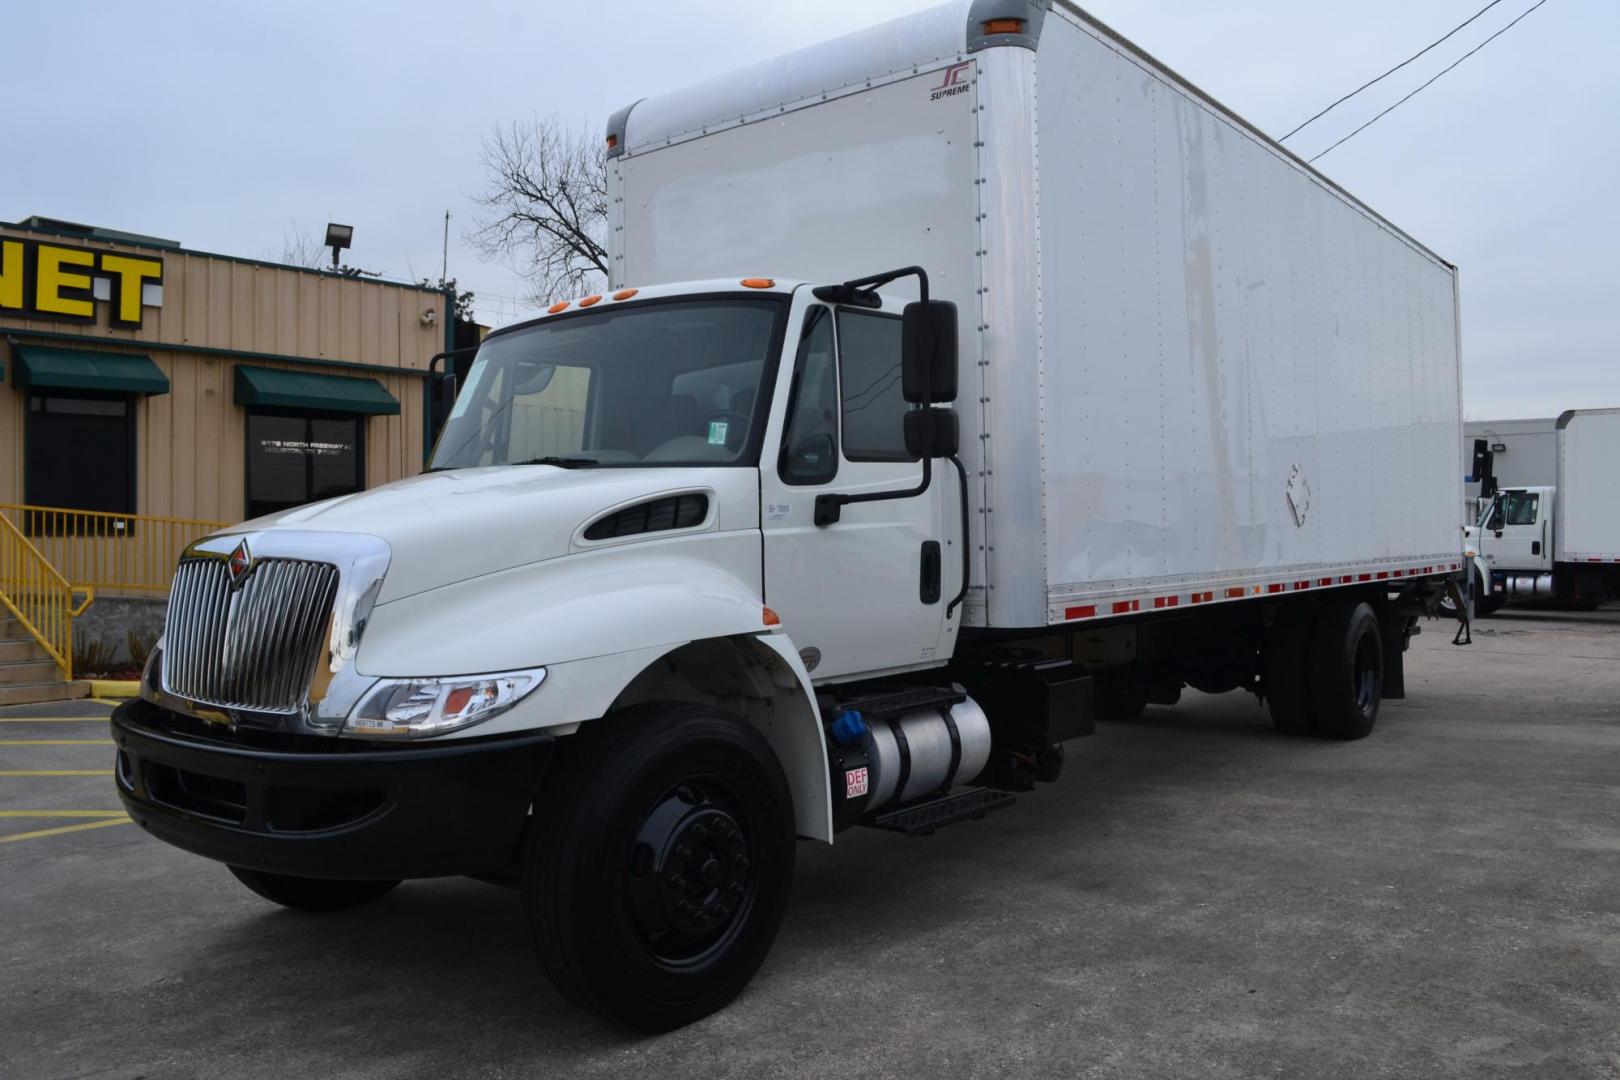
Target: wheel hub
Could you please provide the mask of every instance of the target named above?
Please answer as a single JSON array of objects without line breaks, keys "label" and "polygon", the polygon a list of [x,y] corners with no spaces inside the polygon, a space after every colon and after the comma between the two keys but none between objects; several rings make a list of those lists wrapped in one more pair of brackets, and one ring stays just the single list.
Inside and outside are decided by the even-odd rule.
[{"label": "wheel hub", "polygon": [[668,961],[693,961],[719,944],[737,924],[753,893],[753,863],[745,831],[724,793],[692,781],[672,790],[649,812],[638,833],[631,855],[631,899],[645,946],[658,958]]}]

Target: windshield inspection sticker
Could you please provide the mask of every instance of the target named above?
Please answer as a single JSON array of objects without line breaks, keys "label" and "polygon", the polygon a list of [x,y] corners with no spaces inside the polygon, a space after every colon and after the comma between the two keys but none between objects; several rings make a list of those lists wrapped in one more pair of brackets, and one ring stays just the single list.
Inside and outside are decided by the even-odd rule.
[{"label": "windshield inspection sticker", "polygon": [[708,426],[708,437],[707,442],[712,445],[725,445],[729,423],[725,421],[711,421]]}]

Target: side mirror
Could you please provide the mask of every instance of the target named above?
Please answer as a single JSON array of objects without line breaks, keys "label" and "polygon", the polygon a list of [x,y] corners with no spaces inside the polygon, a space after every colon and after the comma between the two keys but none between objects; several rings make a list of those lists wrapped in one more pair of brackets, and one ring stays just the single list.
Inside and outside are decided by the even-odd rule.
[{"label": "side mirror", "polygon": [[958,376],[957,313],[955,304],[948,301],[909,302],[903,309],[902,334],[902,386],[904,399],[911,404],[943,404],[953,402],[957,396]]},{"label": "side mirror", "polygon": [[432,375],[430,407],[430,420],[435,437],[449,419],[458,391],[458,380],[453,372]]},{"label": "side mirror", "polygon": [[904,440],[908,453],[919,458],[943,458],[955,455],[959,447],[959,420],[954,408],[926,408],[907,411],[904,417]]}]

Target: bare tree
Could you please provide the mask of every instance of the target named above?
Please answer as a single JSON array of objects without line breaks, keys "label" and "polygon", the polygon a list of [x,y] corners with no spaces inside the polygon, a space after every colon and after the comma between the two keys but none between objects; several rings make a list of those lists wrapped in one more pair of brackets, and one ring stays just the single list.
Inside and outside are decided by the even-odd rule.
[{"label": "bare tree", "polygon": [[533,284],[535,300],[577,295],[604,287],[608,278],[606,158],[601,141],[548,117],[495,129],[483,143],[486,189],[477,199],[483,210],[477,229],[468,238],[487,255],[503,258]]},{"label": "bare tree", "polygon": [[280,261],[288,265],[311,269],[321,268],[325,260],[326,250],[304,226],[295,220],[289,223],[283,234],[283,243]]}]

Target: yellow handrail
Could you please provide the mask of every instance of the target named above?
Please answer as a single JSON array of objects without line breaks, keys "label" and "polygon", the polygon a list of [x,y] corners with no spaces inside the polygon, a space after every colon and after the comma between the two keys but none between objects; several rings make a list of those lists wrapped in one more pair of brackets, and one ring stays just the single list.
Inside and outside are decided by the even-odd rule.
[{"label": "yellow handrail", "polygon": [[228,522],[138,514],[123,514],[23,504],[0,504],[0,516],[9,517],[11,524],[77,589],[114,593],[167,595],[178,556],[190,542],[227,526]]},{"label": "yellow handrail", "polygon": [[73,678],[73,617],[84,610],[93,595],[87,596],[84,604],[76,607],[73,600],[74,588],[7,517],[0,515],[0,602],[39,643],[61,669],[66,680]]}]

